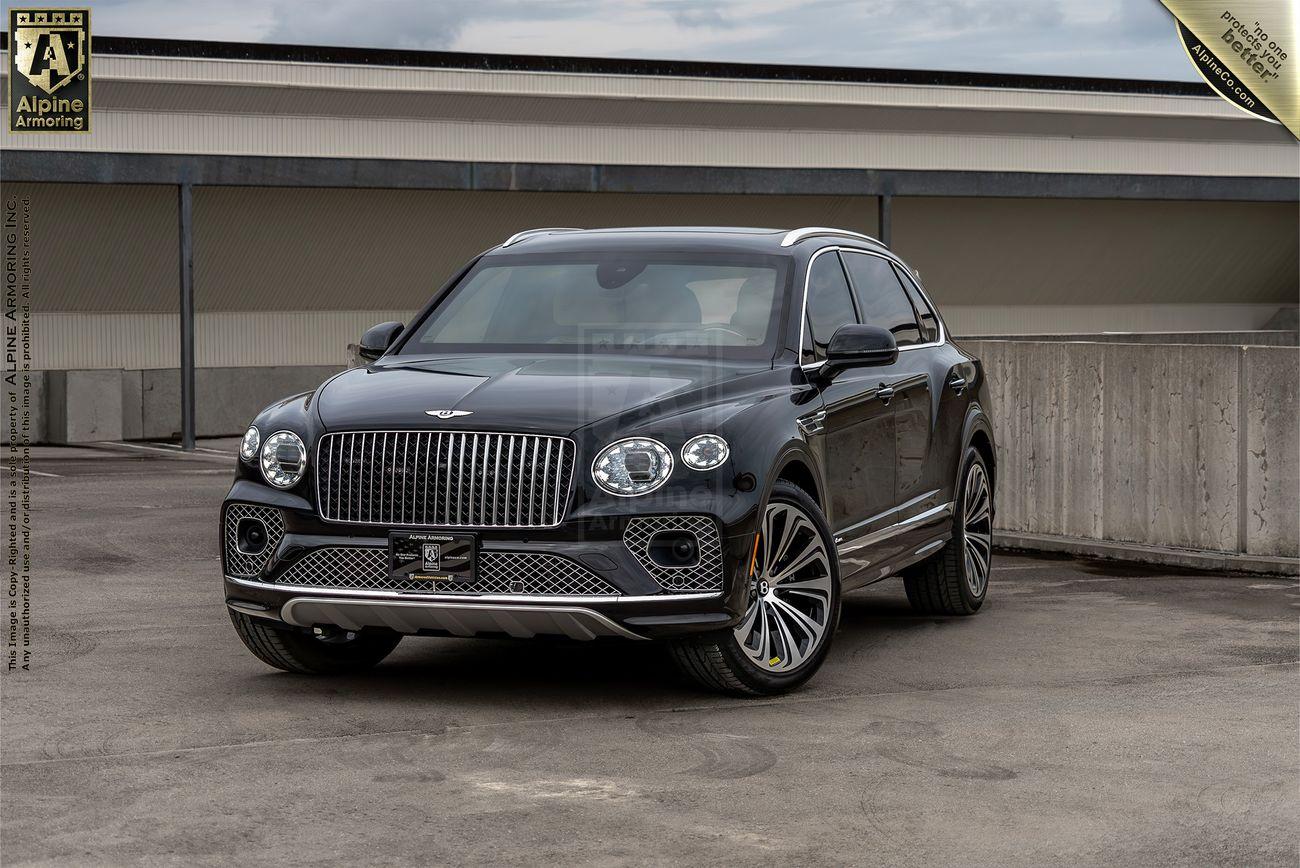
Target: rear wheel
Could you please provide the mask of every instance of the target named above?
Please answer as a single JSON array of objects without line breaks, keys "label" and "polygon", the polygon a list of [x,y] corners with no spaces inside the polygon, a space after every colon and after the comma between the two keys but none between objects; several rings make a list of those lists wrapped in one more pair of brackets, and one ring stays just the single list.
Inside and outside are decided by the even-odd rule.
[{"label": "rear wheel", "polygon": [[778,480],[767,505],[747,581],[749,602],[740,623],[733,629],[674,640],[670,647],[676,663],[684,673],[707,688],[736,694],[767,695],[783,693],[800,685],[813,675],[827,656],[840,611],[840,589],[838,564],[829,527],[817,504],[800,488]]},{"label": "rear wheel", "polygon": [[401,634],[386,630],[347,631],[340,628],[316,628],[309,632],[286,627],[233,610],[228,610],[236,631],[248,650],[265,663],[285,671],[303,674],[350,674],[370,669],[387,657],[400,642]]},{"label": "rear wheel", "polygon": [[913,608],[925,614],[968,615],[978,611],[986,597],[991,568],[992,520],[993,490],[985,458],[972,446],[964,456],[963,471],[957,496],[952,538],[935,556],[907,570],[904,577],[906,593]]}]

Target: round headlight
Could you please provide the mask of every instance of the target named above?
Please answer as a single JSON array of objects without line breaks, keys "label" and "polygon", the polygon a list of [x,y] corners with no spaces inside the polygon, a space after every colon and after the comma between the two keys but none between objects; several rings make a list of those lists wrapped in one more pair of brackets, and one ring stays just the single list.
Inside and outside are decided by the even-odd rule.
[{"label": "round headlight", "polygon": [[280,431],[269,436],[262,445],[260,463],[263,476],[268,483],[274,487],[287,489],[297,484],[305,472],[307,464],[307,451],[300,437],[291,431]]},{"label": "round headlight", "polygon": [[684,444],[681,454],[683,462],[689,467],[696,470],[709,470],[717,467],[726,461],[729,456],[729,445],[722,437],[712,434],[703,434],[692,438]]},{"label": "round headlight", "polygon": [[592,476],[597,485],[608,493],[620,496],[634,496],[647,494],[661,487],[670,477],[673,465],[672,453],[661,443],[647,438],[628,438],[609,445],[598,454],[592,466]]},{"label": "round headlight", "polygon": [[254,426],[250,426],[243,437],[239,449],[240,457],[247,462],[253,462],[257,457],[260,444],[260,431]]}]

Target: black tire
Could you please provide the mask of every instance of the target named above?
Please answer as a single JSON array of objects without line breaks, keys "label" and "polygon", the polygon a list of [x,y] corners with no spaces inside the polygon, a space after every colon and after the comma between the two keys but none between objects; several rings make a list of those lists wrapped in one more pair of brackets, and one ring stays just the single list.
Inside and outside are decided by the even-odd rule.
[{"label": "black tire", "polygon": [[[938,615],[971,615],[980,609],[987,595],[991,566],[992,482],[985,459],[977,449],[969,447],[963,457],[957,490],[953,520],[953,536],[938,553],[904,572],[904,584],[909,603],[919,613]],[[987,493],[987,503],[976,502],[968,503],[979,479],[983,479]],[[967,556],[970,546],[982,554],[984,569],[982,579],[978,576],[980,563]],[[968,526],[968,509],[973,515],[988,514],[972,526]]]},{"label": "black tire", "polygon": [[292,673],[330,675],[358,673],[374,667],[390,654],[401,640],[401,634],[387,630],[368,630],[322,639],[311,633],[250,616],[232,609],[228,612],[236,631],[246,647],[259,659],[273,667]]},{"label": "black tire", "polygon": [[[809,640],[808,654],[798,664],[784,671],[773,671],[763,668],[748,655],[763,652],[762,638],[758,638],[753,648],[744,648],[734,628],[670,640],[669,651],[676,665],[690,679],[711,690],[742,696],[761,696],[785,693],[803,684],[820,668],[829,651],[840,614],[840,577],[833,536],[825,517],[813,499],[800,488],[784,481],[777,481],[764,514],[764,528],[774,507],[791,507],[812,523],[827,556],[825,570],[828,580],[824,599],[806,595],[810,622],[820,620],[822,629],[815,640],[807,630],[796,638],[795,646],[803,639]],[[790,580],[816,572],[818,577],[811,580],[822,584],[821,567],[811,562],[808,567],[791,575]],[[744,580],[751,585],[751,606],[758,606],[758,578]],[[760,608],[751,624],[770,616]],[[812,537],[805,528],[801,536],[811,542]],[[798,622],[785,620],[787,630]],[[766,576],[768,565],[764,563],[760,572]],[[777,582],[768,587],[764,579],[764,587],[782,588]],[[780,634],[771,634],[782,644]],[[781,659],[778,654],[774,659],[779,666]]]}]

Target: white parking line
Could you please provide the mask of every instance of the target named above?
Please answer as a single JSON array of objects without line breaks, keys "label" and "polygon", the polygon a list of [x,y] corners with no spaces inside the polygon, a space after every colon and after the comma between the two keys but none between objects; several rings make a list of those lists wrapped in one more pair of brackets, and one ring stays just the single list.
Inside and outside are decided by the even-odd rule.
[{"label": "white parking line", "polygon": [[[111,447],[122,447],[139,450],[181,455],[194,454],[184,452],[179,445],[153,442],[146,444],[115,441],[101,441],[96,445]],[[206,447],[196,447],[195,452],[199,452],[227,457],[235,457],[237,453],[213,449]]]},{"label": "white parking line", "polygon": [[[233,457],[237,453],[214,449],[207,447],[195,446],[194,451]],[[175,451],[183,451],[178,444],[164,443],[151,441],[151,445],[164,448]]]},{"label": "white parking line", "polygon": [[[28,471],[31,475],[38,476],[56,478],[62,478],[62,475],[48,472],[36,471],[38,470],[30,469]],[[9,466],[4,465],[2,469],[7,472],[15,472]]]}]

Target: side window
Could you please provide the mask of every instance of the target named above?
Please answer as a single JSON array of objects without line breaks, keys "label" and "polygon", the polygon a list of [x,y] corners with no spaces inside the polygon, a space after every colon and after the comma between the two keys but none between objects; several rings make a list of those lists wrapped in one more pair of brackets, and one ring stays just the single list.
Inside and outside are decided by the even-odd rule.
[{"label": "side window", "polygon": [[937,341],[939,335],[938,318],[934,311],[929,305],[910,276],[904,270],[895,265],[895,270],[907,292],[908,296],[919,316],[923,340],[927,343]]},{"label": "side window", "polygon": [[890,262],[884,258],[867,254],[845,252],[843,256],[853,282],[855,292],[864,322],[891,330],[899,347],[921,343],[921,332],[914,309]]},{"label": "side window", "polygon": [[834,333],[841,325],[857,322],[850,289],[838,256],[833,252],[827,252],[815,258],[810,267],[808,282],[807,309],[807,326],[802,354],[804,364],[825,360],[827,344]]}]

